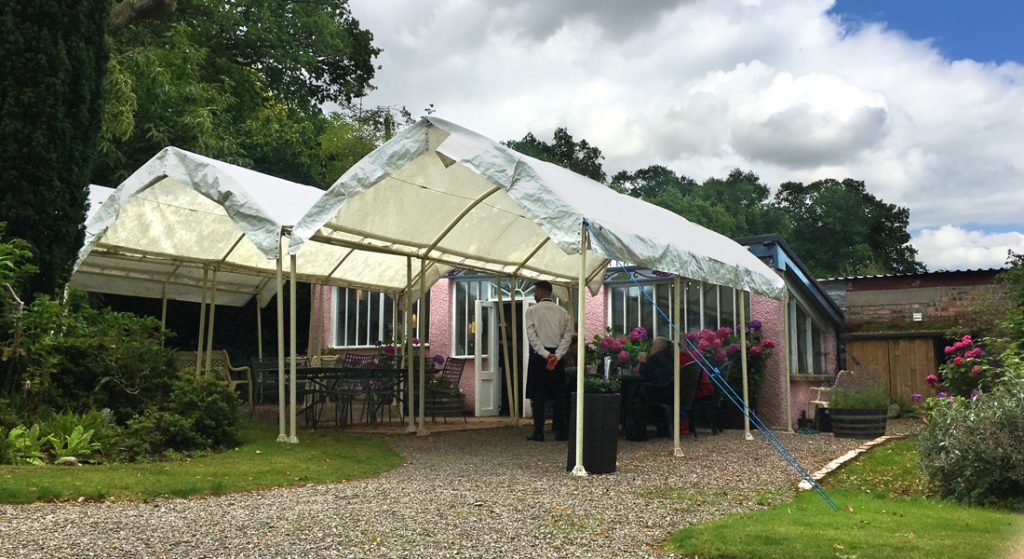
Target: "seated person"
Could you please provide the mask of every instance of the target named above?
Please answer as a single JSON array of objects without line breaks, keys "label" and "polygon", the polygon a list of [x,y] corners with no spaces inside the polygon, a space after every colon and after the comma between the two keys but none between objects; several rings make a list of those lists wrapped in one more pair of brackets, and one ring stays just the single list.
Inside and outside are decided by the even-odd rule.
[{"label": "seated person", "polygon": [[673,358],[671,348],[671,343],[667,338],[657,337],[652,342],[650,355],[641,355],[639,369],[639,373],[647,384],[650,403],[672,403],[672,389],[674,378]]}]

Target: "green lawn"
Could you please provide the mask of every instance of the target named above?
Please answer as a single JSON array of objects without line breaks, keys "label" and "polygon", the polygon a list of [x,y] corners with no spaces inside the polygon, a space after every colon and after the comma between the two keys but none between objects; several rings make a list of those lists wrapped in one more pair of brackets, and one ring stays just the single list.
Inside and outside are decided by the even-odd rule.
[{"label": "green lawn", "polygon": [[906,559],[976,558],[991,559],[1008,556],[1010,539],[1024,537],[1024,515],[1008,512],[966,507],[925,497],[925,488],[917,466],[916,441],[906,440],[885,444],[865,454],[855,463],[845,468],[824,486],[842,510],[834,513],[816,492],[802,492],[792,501],[768,509],[730,516],[711,523],[685,528],[675,533],[665,545],[667,550],[686,556],[753,559],[767,558]]},{"label": "green lawn", "polygon": [[277,426],[247,423],[241,427],[242,442],[237,448],[181,461],[85,466],[74,468],[51,466],[0,466],[0,502],[15,503],[56,500],[99,499],[148,499],[161,496],[209,495],[284,486],[349,480],[375,475],[402,464],[402,458],[384,439],[352,436],[335,431],[299,432],[300,445],[276,443]]}]

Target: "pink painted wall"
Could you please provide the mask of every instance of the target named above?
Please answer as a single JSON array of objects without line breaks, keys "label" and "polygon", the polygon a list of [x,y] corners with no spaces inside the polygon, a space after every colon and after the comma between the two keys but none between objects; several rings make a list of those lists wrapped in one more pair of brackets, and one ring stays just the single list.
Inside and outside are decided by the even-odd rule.
[{"label": "pink painted wall", "polygon": [[[775,350],[768,362],[764,383],[761,388],[757,410],[759,417],[770,427],[777,429],[785,429],[787,425],[785,404],[786,376],[785,349],[788,343],[785,337],[783,302],[755,295],[751,299],[751,320],[756,319],[762,321],[762,334],[775,340],[777,345]],[[794,429],[801,411],[807,409],[809,387],[822,385],[822,380],[790,379],[790,412]],[[828,329],[824,335],[826,372],[832,376],[837,372],[837,335],[834,329]]]},{"label": "pink painted wall", "polygon": [[768,361],[764,381],[761,387],[756,411],[763,422],[773,428],[786,428],[785,401],[786,380],[784,319],[783,302],[753,294],[751,298],[751,320],[760,320],[762,324],[762,337],[775,340],[776,347]]},{"label": "pink painted wall", "polygon": [[604,334],[607,326],[606,291],[605,286],[602,285],[596,295],[590,295],[589,290],[586,294],[585,301],[584,328],[585,326],[585,342],[591,339],[596,335]]}]

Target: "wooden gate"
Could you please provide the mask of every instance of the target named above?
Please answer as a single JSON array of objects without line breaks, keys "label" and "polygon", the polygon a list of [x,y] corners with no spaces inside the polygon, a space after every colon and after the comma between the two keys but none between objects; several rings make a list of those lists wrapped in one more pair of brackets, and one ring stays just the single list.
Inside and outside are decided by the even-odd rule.
[{"label": "wooden gate", "polygon": [[904,410],[915,406],[910,396],[915,393],[930,395],[930,390],[925,381],[926,376],[939,370],[935,347],[935,337],[901,337],[899,338],[881,338],[849,339],[845,340],[846,354],[846,365],[848,369],[867,374],[872,378],[877,378],[883,385],[888,387],[891,396]]}]

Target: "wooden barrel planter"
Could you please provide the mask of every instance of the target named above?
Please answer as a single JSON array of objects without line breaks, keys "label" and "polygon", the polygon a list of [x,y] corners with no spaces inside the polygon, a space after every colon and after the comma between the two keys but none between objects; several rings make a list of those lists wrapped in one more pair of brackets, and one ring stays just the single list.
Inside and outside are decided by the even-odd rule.
[{"label": "wooden barrel planter", "polygon": [[874,439],[885,434],[887,422],[887,412],[886,408],[870,409],[846,409],[832,408],[830,412],[831,425],[835,437],[865,439]]}]

